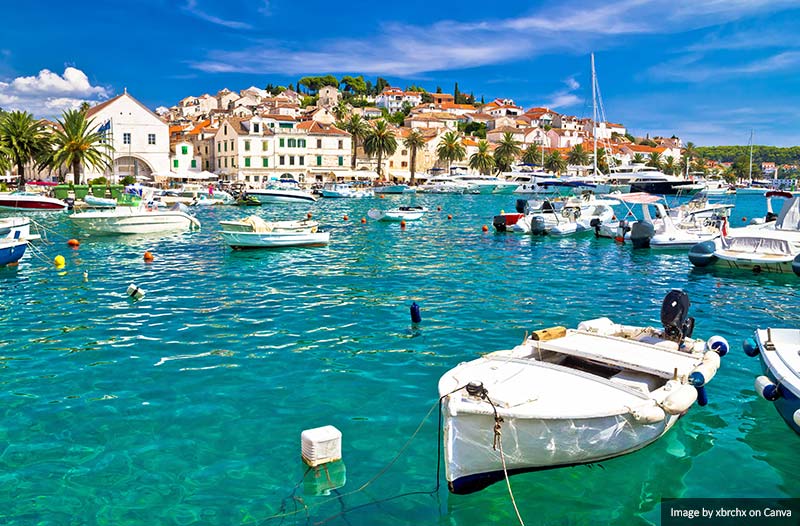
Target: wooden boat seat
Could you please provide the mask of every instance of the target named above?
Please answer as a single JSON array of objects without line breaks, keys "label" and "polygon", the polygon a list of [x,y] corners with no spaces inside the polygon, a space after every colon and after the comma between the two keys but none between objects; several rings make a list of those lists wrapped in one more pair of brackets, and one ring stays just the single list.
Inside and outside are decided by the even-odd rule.
[{"label": "wooden boat seat", "polygon": [[673,345],[664,345],[612,336],[602,335],[583,331],[569,330],[566,336],[551,340],[530,342],[534,350],[540,349],[577,357],[633,371],[637,371],[667,379],[672,378],[676,367],[679,375],[688,375],[698,364],[698,357],[677,350],[674,342],[662,342]]}]

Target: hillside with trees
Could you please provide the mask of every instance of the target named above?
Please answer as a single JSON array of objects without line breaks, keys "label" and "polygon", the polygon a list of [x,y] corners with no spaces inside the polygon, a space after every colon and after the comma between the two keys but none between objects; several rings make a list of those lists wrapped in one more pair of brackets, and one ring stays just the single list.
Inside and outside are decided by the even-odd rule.
[{"label": "hillside with trees", "polygon": [[[753,162],[760,165],[763,162],[773,162],[779,165],[784,165],[788,164],[793,165],[800,164],[800,146],[784,147],[753,145]],[[747,144],[742,146],[724,146],[696,147],[696,153],[703,158],[720,162],[734,162],[738,158],[743,157],[749,157],[750,148]]]}]

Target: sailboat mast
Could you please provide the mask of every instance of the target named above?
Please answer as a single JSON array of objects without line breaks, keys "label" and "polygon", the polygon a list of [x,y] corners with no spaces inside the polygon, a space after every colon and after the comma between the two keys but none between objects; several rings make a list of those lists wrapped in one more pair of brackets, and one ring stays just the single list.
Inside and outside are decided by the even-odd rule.
[{"label": "sailboat mast", "polygon": [[593,175],[597,175],[598,171],[597,164],[597,135],[596,131],[597,127],[597,107],[596,84],[596,74],[595,69],[594,54],[591,53],[592,90],[593,108],[592,126],[593,144]]},{"label": "sailboat mast", "polygon": [[750,139],[749,166],[749,172],[748,179],[751,184],[752,182],[752,165],[753,143],[753,130],[751,129]]}]

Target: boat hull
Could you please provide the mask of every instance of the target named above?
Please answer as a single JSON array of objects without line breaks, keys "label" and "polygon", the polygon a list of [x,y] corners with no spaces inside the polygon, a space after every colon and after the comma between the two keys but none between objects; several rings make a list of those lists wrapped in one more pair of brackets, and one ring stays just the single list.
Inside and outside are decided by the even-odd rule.
[{"label": "boat hull", "polygon": [[17,263],[24,255],[27,247],[27,241],[23,240],[5,240],[0,242],[0,266],[13,265]]},{"label": "boat hull", "polygon": [[221,235],[226,243],[234,249],[276,248],[289,247],[316,246],[323,246],[328,244],[330,239],[330,232],[324,232],[246,232],[222,231]]},{"label": "boat hull", "polygon": [[45,197],[17,196],[11,195],[0,196],[0,209],[15,210],[42,211],[62,211],[67,210],[68,206],[65,202],[56,199]]},{"label": "boat hull", "polygon": [[247,192],[247,196],[252,196],[257,199],[261,204],[282,203],[315,202],[316,198],[311,194],[301,191],[294,191],[290,190],[286,191],[256,190],[251,190]]},{"label": "boat hull", "polygon": [[89,212],[71,215],[70,218],[75,226],[87,233],[97,235],[115,235],[148,234],[199,228],[199,222],[190,215],[179,212],[154,212],[107,214]]},{"label": "boat hull", "polygon": [[797,365],[798,339],[800,331],[792,329],[770,329],[776,347],[771,350],[765,349],[765,342],[770,339],[766,330],[760,329],[755,332],[755,337],[759,350],[759,359],[764,373],[778,388],[780,396],[772,402],[780,415],[791,429],[796,433],[800,434],[800,374],[796,369]]},{"label": "boat hull", "polygon": [[669,181],[635,181],[630,183],[630,192],[644,192],[657,195],[690,195],[703,189],[702,187],[690,181],[681,182]]},{"label": "boat hull", "polygon": [[[502,417],[502,447],[507,471],[512,474],[597,462],[630,453],[651,444],[668,431],[677,420],[678,416],[670,416],[655,424],[643,424],[636,422],[630,414],[592,418],[570,419],[518,418]],[[447,478],[450,491],[457,494],[466,494],[478,491],[504,478],[503,461],[499,451],[492,448],[494,437],[494,417],[489,414],[459,414],[452,417],[445,406],[446,419],[444,433]]]}]

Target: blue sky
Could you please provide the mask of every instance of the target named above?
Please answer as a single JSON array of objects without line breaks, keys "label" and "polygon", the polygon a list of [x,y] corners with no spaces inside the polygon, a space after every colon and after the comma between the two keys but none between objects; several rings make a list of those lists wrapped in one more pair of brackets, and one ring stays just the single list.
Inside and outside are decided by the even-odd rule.
[{"label": "blue sky", "polygon": [[563,113],[591,117],[590,52],[596,53],[597,72],[607,120],[624,123],[635,135],[676,135],[700,145],[746,144],[753,128],[756,144],[800,145],[800,3],[796,0],[651,0],[539,2],[428,2],[409,0],[400,3],[267,0],[138,0],[134,2],[45,1],[6,5],[0,51],[0,108],[24,108],[39,116],[51,116],[79,100],[99,101],[127,90],[151,108],[174,105],[185,96],[247,87],[294,83],[302,76],[320,74],[382,76],[401,88],[413,84],[452,93],[455,80],[461,91],[487,98],[508,97],[525,107],[545,105]]}]

